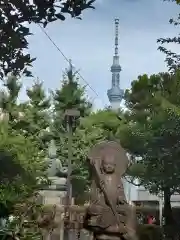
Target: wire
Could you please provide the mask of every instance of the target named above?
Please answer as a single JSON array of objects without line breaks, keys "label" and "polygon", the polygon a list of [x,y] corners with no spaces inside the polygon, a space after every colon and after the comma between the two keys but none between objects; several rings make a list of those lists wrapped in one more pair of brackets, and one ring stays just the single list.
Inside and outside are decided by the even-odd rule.
[{"label": "wire", "polygon": [[[45,30],[39,23],[38,25],[42,31],[51,42],[60,53],[69,64],[72,64],[70,61],[62,51],[53,40]],[[97,97],[101,100],[104,105],[104,102],[101,98],[100,99],[98,94],[91,86],[77,70],[77,73],[79,76],[86,84],[94,93],[96,96]],[[105,103],[104,107],[106,105]]]}]

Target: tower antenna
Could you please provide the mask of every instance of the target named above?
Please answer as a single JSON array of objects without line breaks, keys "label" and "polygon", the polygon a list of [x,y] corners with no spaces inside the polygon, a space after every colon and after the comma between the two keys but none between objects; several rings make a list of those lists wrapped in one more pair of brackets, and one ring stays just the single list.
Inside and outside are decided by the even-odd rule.
[{"label": "tower antenna", "polygon": [[124,93],[120,86],[120,77],[121,67],[119,61],[118,43],[119,37],[119,19],[117,18],[116,17],[114,21],[115,25],[115,43],[114,41],[115,46],[114,50],[113,63],[111,67],[112,78],[111,83],[111,87],[107,92],[108,97],[112,108],[114,110],[118,110],[120,106],[121,101],[123,97]]},{"label": "tower antenna", "polygon": [[117,17],[115,20],[115,56],[119,55],[118,54],[118,45],[119,43],[118,44],[119,40],[118,42],[119,38],[118,40],[119,36],[119,20]]}]

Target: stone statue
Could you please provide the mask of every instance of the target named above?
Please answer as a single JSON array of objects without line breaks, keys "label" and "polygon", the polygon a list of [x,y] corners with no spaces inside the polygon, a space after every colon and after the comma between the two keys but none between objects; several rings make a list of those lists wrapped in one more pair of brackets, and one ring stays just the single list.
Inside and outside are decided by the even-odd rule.
[{"label": "stone statue", "polygon": [[49,166],[48,171],[48,177],[66,177],[67,175],[67,167],[63,167],[61,162],[57,157],[57,151],[56,147],[55,142],[54,140],[51,140],[48,153],[49,157],[48,158],[48,162]]},{"label": "stone statue", "polygon": [[51,204],[55,205],[58,204],[62,204],[66,195],[67,187],[67,168],[62,166],[62,165],[61,161],[57,158],[56,150],[56,146],[54,141],[53,139],[50,143],[48,151],[48,158],[46,159],[48,166],[47,172],[48,178],[50,182],[47,186],[43,186],[40,192],[42,199],[43,204],[47,204],[47,205]]},{"label": "stone statue", "polygon": [[96,145],[91,151],[88,157],[88,161],[90,166],[90,170],[92,182],[91,191],[91,203],[87,210],[87,213],[85,219],[85,228],[93,232],[95,239],[102,240],[130,239],[130,229],[127,225],[128,219],[128,204],[127,204],[121,179],[122,175],[125,173],[128,163],[128,159],[124,150],[118,143],[114,142],[103,142]]}]

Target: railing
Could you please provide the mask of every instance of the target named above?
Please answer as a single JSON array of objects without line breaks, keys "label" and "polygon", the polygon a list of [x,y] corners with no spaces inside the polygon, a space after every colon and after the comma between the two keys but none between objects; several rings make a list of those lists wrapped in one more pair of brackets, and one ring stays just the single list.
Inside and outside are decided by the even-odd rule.
[{"label": "railing", "polygon": [[[83,228],[83,223],[85,214],[87,207],[88,206],[83,206],[71,205],[70,208],[70,215],[69,222],[66,221],[65,214],[64,215],[65,207],[63,206],[57,206],[56,211],[55,220],[54,218],[55,225],[53,226],[55,226],[52,232],[45,231],[43,232],[44,240],[90,240],[93,238],[92,234],[87,231]],[[158,206],[134,206],[134,210],[135,210],[137,214],[141,212],[143,213],[148,212],[157,211],[159,210]],[[66,233],[70,232],[70,234]]]},{"label": "railing", "polygon": [[70,206],[70,216],[68,219],[68,223],[67,221],[64,213],[65,207],[63,206],[57,206],[56,215],[55,214],[54,224],[55,222],[53,231],[47,231],[46,228],[43,232],[44,240],[76,240],[74,239],[81,240],[88,240],[92,239],[92,235],[87,231],[83,228],[84,214],[85,216],[86,207],[84,206],[80,207],[80,206],[79,206],[74,205]]}]

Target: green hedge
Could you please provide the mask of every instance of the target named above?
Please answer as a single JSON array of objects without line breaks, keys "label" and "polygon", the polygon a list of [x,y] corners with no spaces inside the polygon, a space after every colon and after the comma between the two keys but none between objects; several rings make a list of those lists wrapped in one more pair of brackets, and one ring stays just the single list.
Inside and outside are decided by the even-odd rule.
[{"label": "green hedge", "polygon": [[145,224],[143,225],[138,225],[137,228],[137,232],[138,240],[161,240],[163,239],[162,234],[162,228],[161,230],[160,226],[156,225]]}]

